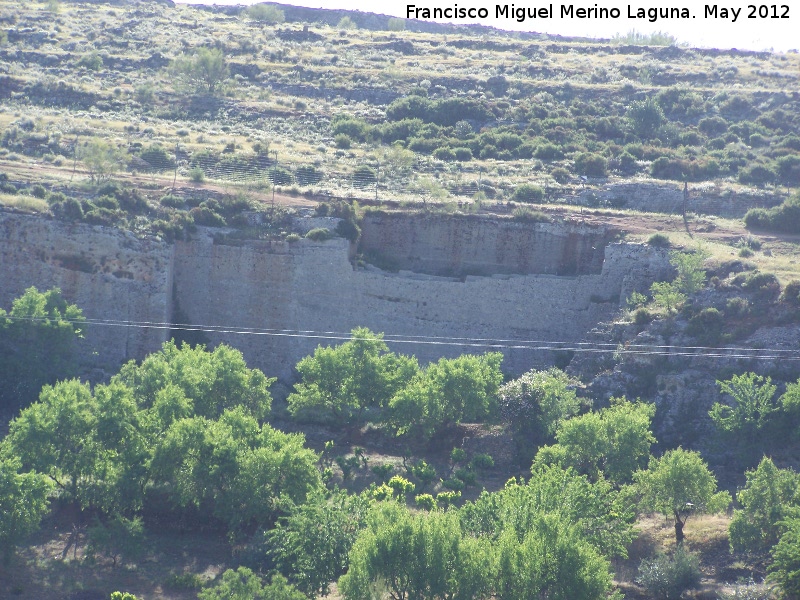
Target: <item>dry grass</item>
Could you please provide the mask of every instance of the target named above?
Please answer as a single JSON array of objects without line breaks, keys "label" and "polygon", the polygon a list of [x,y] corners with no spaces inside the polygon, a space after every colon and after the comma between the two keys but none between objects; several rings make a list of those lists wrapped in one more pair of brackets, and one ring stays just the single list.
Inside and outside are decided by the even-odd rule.
[{"label": "dry grass", "polygon": [[44,212],[48,210],[48,205],[45,200],[21,194],[0,194],[0,204],[7,207],[30,212]]}]

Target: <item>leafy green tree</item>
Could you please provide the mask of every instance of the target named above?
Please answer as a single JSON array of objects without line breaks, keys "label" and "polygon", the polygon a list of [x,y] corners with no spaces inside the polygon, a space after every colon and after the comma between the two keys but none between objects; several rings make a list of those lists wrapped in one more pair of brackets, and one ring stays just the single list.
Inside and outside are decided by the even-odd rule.
[{"label": "leafy green tree", "polygon": [[172,73],[200,91],[204,91],[210,94],[214,94],[218,86],[228,78],[229,72],[224,53],[220,49],[200,47],[192,56],[184,56],[175,60],[172,66]]},{"label": "leafy green tree", "polygon": [[533,528],[536,521],[542,514],[555,514],[562,522],[577,526],[585,539],[606,556],[626,556],[627,548],[633,538],[633,525],[635,515],[629,506],[628,499],[604,480],[593,483],[585,476],[577,474],[574,470],[552,466],[535,466],[530,480],[526,483],[511,479],[503,489],[495,493],[483,492],[475,502],[465,504],[460,511],[464,529],[473,535],[498,540],[505,530],[513,530],[520,541]]},{"label": "leafy green tree", "polygon": [[655,305],[664,309],[669,315],[678,308],[687,300],[686,295],[679,291],[679,287],[673,282],[653,282],[650,289]]},{"label": "leafy green tree", "polygon": [[116,567],[119,560],[123,559],[129,561],[138,559],[144,553],[144,529],[142,520],[138,517],[129,519],[121,515],[115,515],[105,523],[98,521],[87,530],[87,556],[94,557],[98,554],[104,555],[112,560],[112,566]]},{"label": "leafy green tree", "polygon": [[769,569],[769,578],[780,586],[784,598],[791,599],[800,598],[800,518],[795,514],[781,523],[784,531],[772,552],[772,563]]},{"label": "leafy green tree", "polygon": [[36,400],[44,384],[51,384],[75,374],[77,365],[76,356],[85,320],[81,311],[77,306],[66,301],[57,287],[40,293],[34,286],[26,290],[22,296],[14,300],[10,314],[0,308],[0,381],[4,382],[0,389],[0,413],[10,409],[18,410]]},{"label": "leafy green tree", "polygon": [[276,6],[265,4],[256,4],[249,7],[246,11],[247,16],[252,20],[268,24],[278,24],[283,23],[285,19],[285,12]]},{"label": "leafy green tree", "polygon": [[706,279],[706,273],[703,267],[704,262],[708,257],[708,253],[699,247],[692,252],[684,252],[674,251],[670,253],[670,262],[677,272],[677,276],[675,282],[680,292],[688,296],[695,293],[704,287]]},{"label": "leafy green tree", "polygon": [[729,530],[732,551],[743,552],[764,553],[776,544],[784,530],[783,521],[790,516],[800,500],[800,477],[793,470],[777,468],[771,459],[764,457],[756,469],[746,472],[746,486],[737,493],[737,501],[741,508],[735,508]]},{"label": "leafy green tree", "polygon": [[634,472],[634,481],[641,498],[640,505],[643,509],[659,512],[674,519],[675,536],[678,545],[682,544],[684,537],[683,529],[687,519],[692,513],[703,512],[715,513],[726,509],[732,500],[726,491],[717,492],[717,481],[701,457],[699,453],[678,448],[667,452],[660,458],[651,457],[648,469]]},{"label": "leafy green tree", "polygon": [[124,500],[114,491],[115,468],[113,461],[113,453],[106,450],[98,436],[98,414],[97,405],[89,386],[76,380],[68,380],[43,388],[39,401],[26,408],[10,424],[6,441],[12,453],[20,458],[23,468],[44,473],[55,483],[68,500],[76,501],[82,506],[111,508]]},{"label": "leafy green tree", "polygon": [[502,379],[500,368],[502,353],[488,353],[483,355],[463,355],[454,359],[443,358],[418,373],[407,386],[397,392],[390,402],[387,421],[398,435],[409,435],[429,438],[436,432],[450,425],[462,422],[474,422],[483,420],[493,412],[496,394]]},{"label": "leafy green tree", "polygon": [[498,392],[498,402],[502,419],[510,424],[520,454],[524,458],[530,459],[538,446],[552,441],[561,423],[578,413],[581,404],[568,377],[562,370],[552,369],[546,371],[531,371],[501,387]]},{"label": "leafy green tree", "polygon": [[269,523],[282,511],[294,504],[304,503],[307,497],[321,487],[320,475],[316,466],[318,455],[303,446],[304,438],[298,434],[288,434],[275,430],[266,424],[259,427],[258,422],[241,408],[226,410],[217,421],[198,416],[177,420],[168,428],[154,451],[151,476],[154,483],[166,490],[173,505],[182,507],[193,505],[225,522],[232,529]]},{"label": "leafy green tree", "polygon": [[535,464],[555,463],[565,468],[572,467],[596,481],[601,476],[618,485],[630,482],[635,471],[645,466],[644,461],[649,457],[651,445],[656,441],[650,429],[655,410],[655,405],[639,402],[631,403],[624,398],[612,399],[610,407],[569,419],[561,423],[556,436],[558,444],[541,448],[535,460]]},{"label": "leafy green tree", "polygon": [[[113,380],[131,388],[140,407],[151,410],[151,416],[156,418],[153,425],[162,429],[169,425],[170,420],[182,415],[193,415],[216,419],[228,408],[244,407],[256,418],[265,418],[271,407],[271,396],[267,388],[276,380],[266,378],[260,370],[248,368],[240,351],[221,343],[211,352],[201,345],[192,347],[185,343],[179,347],[172,340],[165,343],[160,351],[149,355],[139,366],[133,360],[124,365]],[[158,416],[168,420],[158,423]]]},{"label": "leafy green tree", "polygon": [[360,534],[351,551],[349,571],[339,580],[339,588],[346,600],[370,600],[375,585],[381,583],[386,586],[389,597],[398,600],[405,598],[424,598],[432,600],[443,600],[447,598],[488,598],[491,581],[491,555],[484,541],[462,534],[457,515],[453,512],[412,513],[407,507],[393,502],[382,502],[374,505],[367,517],[367,526]]},{"label": "leafy green tree", "polygon": [[554,600],[571,600],[577,598],[588,600],[599,600],[608,598],[612,587],[612,576],[609,562],[582,536],[578,527],[559,518],[554,514],[543,514],[537,516],[520,542],[512,531],[507,531],[500,540],[498,546],[498,569],[496,598],[511,600],[522,598],[546,598]]},{"label": "leafy green tree", "polygon": [[634,133],[638,136],[644,139],[650,139],[654,136],[665,121],[663,110],[654,97],[639,101],[633,102],[628,110],[627,118]]},{"label": "leafy green tree", "polygon": [[[47,500],[53,485],[45,476],[35,472],[19,473],[21,462],[15,457],[7,457],[0,455],[0,545],[3,562],[8,564],[15,547],[38,528],[42,518],[49,508]],[[7,454],[7,448],[3,448],[2,455]]]},{"label": "leafy green tree", "polygon": [[359,422],[368,407],[384,406],[418,371],[416,359],[389,352],[381,334],[375,334],[365,328],[357,328],[351,331],[352,339],[336,347],[318,347],[313,354],[301,360],[296,367],[301,379],[288,399],[289,410],[296,418],[316,414],[328,415],[338,422]]},{"label": "leafy green tree", "polygon": [[751,448],[758,443],[759,434],[770,423],[773,416],[779,409],[775,399],[776,386],[771,383],[771,378],[759,376],[751,372],[735,375],[729,380],[717,381],[721,393],[731,397],[733,404],[714,403],[709,414],[719,431],[737,438],[741,444]]},{"label": "leafy green tree", "polygon": [[92,139],[78,149],[78,157],[83,163],[89,172],[92,181],[101,182],[111,177],[123,166],[126,156],[125,152],[108,141],[95,138]]},{"label": "leafy green tree", "polygon": [[349,553],[359,533],[365,524],[370,502],[365,495],[353,495],[336,490],[327,498],[319,494],[304,504],[293,507],[289,515],[279,521],[277,527],[264,533],[269,554],[283,573],[290,577],[299,589],[312,597],[328,594],[329,583],[339,578],[347,569]]}]

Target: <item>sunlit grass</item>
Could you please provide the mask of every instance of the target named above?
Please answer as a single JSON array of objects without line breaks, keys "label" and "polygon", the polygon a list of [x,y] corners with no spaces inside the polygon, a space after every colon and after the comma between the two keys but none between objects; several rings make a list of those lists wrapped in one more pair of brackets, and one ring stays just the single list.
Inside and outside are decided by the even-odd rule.
[{"label": "sunlit grass", "polygon": [[22,210],[34,212],[44,212],[48,210],[48,205],[45,200],[21,194],[10,194],[0,193],[0,204],[7,207]]}]

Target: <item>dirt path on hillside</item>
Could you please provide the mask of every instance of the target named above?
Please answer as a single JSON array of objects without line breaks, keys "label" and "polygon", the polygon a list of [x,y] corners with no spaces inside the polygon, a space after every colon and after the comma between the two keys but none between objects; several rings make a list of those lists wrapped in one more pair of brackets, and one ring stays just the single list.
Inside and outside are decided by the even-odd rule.
[{"label": "dirt path on hillside", "polygon": [[[73,172],[73,167],[51,165],[46,163],[32,164],[24,164],[10,161],[0,160],[0,171],[6,173],[13,179],[28,182],[32,184],[45,180],[55,183],[89,179],[90,175],[86,170],[79,168]],[[242,185],[231,184],[227,185],[214,182],[194,183],[181,176],[175,178],[175,189],[187,189],[202,190],[225,195],[235,194],[243,191],[254,200],[263,204],[271,204],[273,200],[272,192],[249,189]],[[173,176],[135,174],[120,172],[114,175],[113,179],[141,189],[148,189],[160,184],[162,192],[173,189]],[[319,202],[303,197],[276,193],[274,197],[275,204],[297,208],[314,208]]]},{"label": "dirt path on hillside", "polygon": [[[630,235],[649,235],[655,232],[686,234],[693,238],[732,244],[753,232],[764,242],[800,243],[800,235],[779,234],[761,231],[747,231],[742,221],[731,219],[718,219],[712,216],[691,214],[685,219],[679,215],[617,211],[610,209],[593,209],[568,205],[538,205],[534,208],[555,218],[571,222],[610,227]],[[121,172],[114,175],[114,179],[142,189],[156,189],[162,193],[173,189],[206,191],[216,194],[228,195],[244,192],[256,202],[266,205],[274,204],[294,208],[314,208],[319,204],[317,200],[298,195],[291,195],[248,188],[242,185],[220,183],[216,181],[194,183],[183,177],[178,177],[173,188],[173,176],[134,174]],[[57,184],[75,180],[87,180],[90,176],[87,171],[67,165],[59,166],[43,163],[27,164],[0,159],[0,172],[6,172],[12,179],[34,183],[44,181]],[[509,216],[512,209],[506,204],[484,205],[480,212],[488,215]],[[374,204],[368,200],[363,204]]]}]

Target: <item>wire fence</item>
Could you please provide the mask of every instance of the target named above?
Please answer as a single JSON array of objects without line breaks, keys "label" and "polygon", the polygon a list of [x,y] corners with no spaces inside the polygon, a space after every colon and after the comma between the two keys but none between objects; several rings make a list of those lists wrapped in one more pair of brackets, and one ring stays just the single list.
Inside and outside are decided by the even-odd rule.
[{"label": "wire fence", "polygon": [[[199,182],[209,181],[235,185],[242,185],[302,193],[307,191],[315,196],[345,197],[360,200],[380,200],[453,202],[468,203],[475,200],[562,201],[570,202],[575,188],[557,184],[551,178],[538,170],[533,162],[526,164],[499,163],[493,167],[467,162],[447,162],[416,156],[398,159],[333,161],[304,164],[281,156],[273,151],[251,154],[223,150],[219,152],[204,150],[192,152],[180,145],[171,148],[153,147],[145,149],[133,145],[117,155],[116,168],[129,172]],[[77,139],[64,145],[63,150],[73,161],[74,168],[80,163],[91,175],[98,167],[92,163],[97,159],[86,150],[86,144]]]}]

